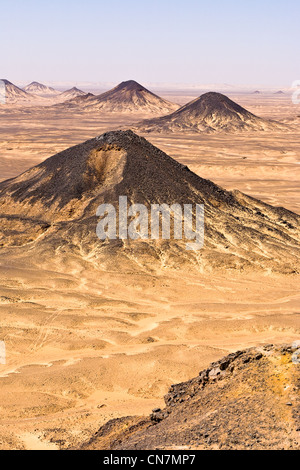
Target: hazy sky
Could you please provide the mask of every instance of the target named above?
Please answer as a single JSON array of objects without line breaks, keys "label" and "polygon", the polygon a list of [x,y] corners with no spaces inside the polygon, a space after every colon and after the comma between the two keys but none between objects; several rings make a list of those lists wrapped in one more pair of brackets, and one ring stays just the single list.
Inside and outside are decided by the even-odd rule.
[{"label": "hazy sky", "polygon": [[141,82],[204,83],[254,84],[290,86],[294,80],[300,79],[300,0],[294,0],[206,0],[137,0],[48,0],[0,0],[0,13],[1,19],[0,34],[1,46],[0,77],[15,81],[65,81],[118,82],[132,78]]}]

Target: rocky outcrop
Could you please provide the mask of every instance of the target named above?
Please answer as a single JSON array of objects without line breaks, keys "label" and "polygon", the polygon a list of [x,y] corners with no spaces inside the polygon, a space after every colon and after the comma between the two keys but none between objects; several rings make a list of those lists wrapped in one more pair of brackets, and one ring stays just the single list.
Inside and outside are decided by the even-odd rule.
[{"label": "rocky outcrop", "polygon": [[155,408],[149,417],[128,417],[108,422],[87,442],[82,445],[83,449],[220,449],[274,449],[300,449],[300,363],[295,358],[298,345],[279,346],[268,345],[233,353],[212,364],[192,380],[171,386],[165,398],[165,409]]}]

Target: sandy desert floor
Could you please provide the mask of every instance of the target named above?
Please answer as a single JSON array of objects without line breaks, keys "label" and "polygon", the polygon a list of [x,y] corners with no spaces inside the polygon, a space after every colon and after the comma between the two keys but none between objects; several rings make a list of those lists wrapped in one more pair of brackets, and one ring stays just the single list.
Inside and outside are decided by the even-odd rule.
[{"label": "sandy desert floor", "polygon": [[[39,266],[37,260],[22,264],[17,255],[8,257],[3,253],[0,259],[0,340],[6,341],[7,365],[0,365],[0,448],[55,449],[78,444],[87,438],[109,419],[126,415],[147,414],[155,407],[162,405],[162,398],[170,384],[188,380],[213,361],[232,351],[261,344],[290,342],[300,338],[300,306],[299,279],[293,276],[257,275],[222,275],[161,272],[156,275],[142,274],[119,274],[101,271],[97,265],[83,259],[69,259],[67,264],[51,259],[47,265]],[[300,213],[299,183],[300,143],[298,116],[300,112],[288,96],[236,95],[230,97],[260,116],[286,120],[295,126],[288,133],[225,135],[146,135],[150,141],[203,177],[210,179],[228,189],[237,189],[275,205],[279,205]],[[13,177],[55,153],[105,131],[127,126],[145,116],[124,116],[120,118],[102,115],[59,113],[45,108],[0,109],[0,180]],[[192,97],[179,94],[172,99],[180,104]]]}]

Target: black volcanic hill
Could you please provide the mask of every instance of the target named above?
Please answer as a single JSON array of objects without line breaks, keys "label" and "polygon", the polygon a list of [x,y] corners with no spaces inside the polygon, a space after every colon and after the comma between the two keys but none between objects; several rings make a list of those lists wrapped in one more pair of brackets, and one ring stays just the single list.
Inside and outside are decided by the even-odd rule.
[{"label": "black volcanic hill", "polygon": [[191,449],[196,450],[300,450],[300,366],[293,363],[293,355],[296,349],[293,345],[277,346],[269,345],[233,353],[212,364],[206,369],[200,372],[198,376],[186,382],[172,385],[165,399],[165,407],[154,409],[150,416],[134,416],[111,420],[101,427],[91,439],[80,447],[81,450],[178,450],[189,453]]},{"label": "black volcanic hill", "polygon": [[172,114],[158,118],[144,121],[135,126],[136,129],[140,129],[146,132],[175,132],[179,131],[194,132],[234,131],[249,130],[258,131],[275,129],[281,125],[275,122],[260,118],[245,109],[224,95],[216,92],[208,92],[183,106]]},{"label": "black volcanic hill", "polygon": [[74,87],[72,88],[67,90],[59,94],[58,98],[64,101],[72,100],[72,99],[80,97],[84,97],[88,94],[83,91],[77,88],[78,87]]},{"label": "black volcanic hill", "polygon": [[96,96],[87,100],[82,100],[70,101],[66,104],[70,107],[80,106],[84,109],[94,111],[101,110],[107,112],[131,112],[139,112],[161,114],[169,113],[178,108],[178,106],[156,95],[132,79],[128,81],[124,81],[114,88],[102,94]]},{"label": "black volcanic hill", "polygon": [[[300,251],[299,216],[283,208],[276,208],[236,191],[232,192],[224,190],[209,180],[201,178],[154,146],[131,131],[113,131],[57,154],[15,178],[0,183],[0,216],[1,220],[0,241],[2,248],[13,246],[23,247],[25,251],[54,254],[58,248],[73,254],[93,256],[100,262],[125,270],[130,263],[153,268],[157,266],[178,268],[184,264],[211,271],[215,268],[240,269],[249,268],[271,270],[283,273],[293,273],[298,271]],[[103,203],[109,203],[118,208],[119,196],[128,196],[128,204],[143,203],[150,209],[150,204],[205,204],[205,234],[204,247],[196,252],[186,250],[185,240],[111,240],[102,242],[96,237],[97,207]]]},{"label": "black volcanic hill", "polygon": [[36,99],[36,97],[18,87],[9,81],[5,79],[2,79],[2,82],[4,82],[6,95],[6,102],[9,104],[13,103],[12,104],[20,102],[27,102]]},{"label": "black volcanic hill", "polygon": [[58,94],[59,94],[59,92],[53,88],[45,85],[35,81],[24,87],[24,91],[37,95],[44,96],[54,96]]}]

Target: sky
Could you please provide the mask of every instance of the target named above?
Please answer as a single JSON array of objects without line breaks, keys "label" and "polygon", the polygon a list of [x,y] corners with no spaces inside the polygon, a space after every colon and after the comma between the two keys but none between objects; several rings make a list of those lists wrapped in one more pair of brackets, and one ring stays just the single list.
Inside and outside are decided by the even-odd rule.
[{"label": "sky", "polygon": [[48,0],[0,0],[0,43],[1,47],[0,76],[14,82],[30,82],[35,80],[42,82],[120,82],[131,78],[143,83],[177,83],[196,84],[223,83],[237,85],[290,86],[293,81],[300,79],[300,4],[299,0],[216,0],[212,1],[194,0],[106,0]]}]

